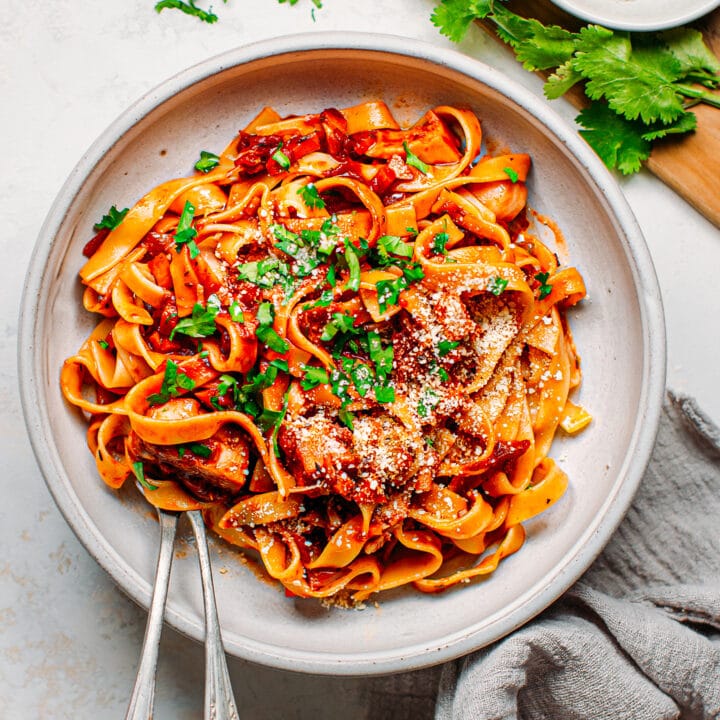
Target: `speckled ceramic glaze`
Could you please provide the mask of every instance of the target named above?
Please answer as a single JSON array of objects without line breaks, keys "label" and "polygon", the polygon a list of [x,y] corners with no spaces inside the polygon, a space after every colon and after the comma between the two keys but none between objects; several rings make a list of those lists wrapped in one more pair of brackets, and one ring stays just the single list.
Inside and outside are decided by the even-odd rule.
[{"label": "speckled ceramic glaze", "polygon": [[[77,272],[83,263],[81,248],[92,233],[92,225],[110,205],[127,206],[164,179],[190,173],[200,149],[219,150],[266,103],[283,114],[301,113],[383,97],[403,123],[413,122],[426,108],[439,104],[470,105],[481,118],[486,139],[532,154],[534,164],[529,185],[531,206],[555,219],[565,233],[571,258],[585,276],[590,296],[569,315],[585,373],[579,399],[596,418],[588,429],[577,438],[557,438],[552,453],[571,477],[567,495],[547,512],[527,524],[528,543],[487,579],[433,597],[406,590],[386,594],[362,611],[327,609],[315,601],[286,598],[280,589],[258,579],[231,548],[217,541],[213,547],[217,597],[226,647],[234,655],[276,667],[326,674],[376,674],[416,668],[456,657],[500,638],[540,612],[576,580],[606,543],[625,512],[640,480],[654,440],[664,383],[665,341],[659,292],[648,252],[632,214],[614,180],[577,134],[538,99],[492,69],[461,54],[393,36],[342,34],[299,35],[241,48],[187,70],[148,94],[121,116],[92,146],[67,180],[41,231],[25,287],[19,356],[24,411],[37,458],[56,502],[85,546],[125,592],[142,605],[148,606],[158,544],[158,527],[153,515],[130,487],[119,495],[103,486],[85,443],[85,422],[61,397],[58,372],[64,359],[76,351],[96,320],[83,310]],[[168,623],[194,638],[202,639],[202,598],[194,549],[181,546],[173,570],[167,613]]]},{"label": "speckled ceramic glaze", "polygon": [[555,4],[570,13],[590,22],[597,23],[610,28],[637,31],[647,31],[660,30],[679,26],[690,22],[720,6],[720,0],[551,0]]}]

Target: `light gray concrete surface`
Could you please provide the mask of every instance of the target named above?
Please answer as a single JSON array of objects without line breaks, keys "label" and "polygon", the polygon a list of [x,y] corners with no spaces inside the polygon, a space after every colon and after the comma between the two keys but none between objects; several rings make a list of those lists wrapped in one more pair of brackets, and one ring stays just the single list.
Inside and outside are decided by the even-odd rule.
[{"label": "light gray concrete surface", "polygon": [[[0,719],[119,718],[124,714],[142,640],[146,614],[124,597],[79,544],[56,509],[39,474],[25,433],[18,395],[15,353],[18,306],[24,274],[39,227],[64,179],[90,143],[125,108],[147,90],[184,67],[241,44],[295,32],[322,30],[383,31],[451,46],[429,22],[432,0],[325,0],[326,7],[311,14],[311,0],[301,0],[293,7],[269,0],[214,2],[221,21],[211,27],[176,12],[154,13],[152,0],[101,2],[94,0],[4,0],[0,45],[0,69],[2,152],[0,195],[0,274],[0,444],[2,460],[0,518]],[[670,386],[696,396],[713,419],[720,422],[720,333],[716,330],[720,309],[720,232],[651,175],[645,173],[621,183],[647,238],[662,288],[668,327],[668,376]],[[435,675],[425,670],[422,680],[398,675],[392,681],[322,678],[270,670],[232,659],[231,672],[243,719],[389,718],[421,720],[432,716]],[[161,653],[156,716],[159,720],[181,720],[202,716],[203,648],[166,629]],[[463,51],[500,69],[540,95],[542,84],[475,28],[460,47]],[[561,100],[552,104],[570,123],[575,112]]]}]

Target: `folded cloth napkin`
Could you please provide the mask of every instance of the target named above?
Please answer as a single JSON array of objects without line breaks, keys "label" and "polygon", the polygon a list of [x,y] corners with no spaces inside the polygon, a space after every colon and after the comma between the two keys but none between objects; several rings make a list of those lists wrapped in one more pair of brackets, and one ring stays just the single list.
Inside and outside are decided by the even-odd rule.
[{"label": "folded cloth napkin", "polygon": [[442,667],[435,720],[619,720],[720,719],[720,430],[703,415],[693,400],[670,393],[665,404],[651,461],[629,512],[603,553],[575,586],[532,622],[498,643]]}]

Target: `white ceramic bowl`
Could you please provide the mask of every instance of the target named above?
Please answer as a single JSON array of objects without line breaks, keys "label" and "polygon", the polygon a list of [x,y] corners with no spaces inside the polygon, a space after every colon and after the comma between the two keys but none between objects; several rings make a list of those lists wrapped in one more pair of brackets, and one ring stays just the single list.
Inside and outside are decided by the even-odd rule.
[{"label": "white ceramic bowl", "polygon": [[636,31],[654,31],[676,27],[690,22],[712,11],[720,5],[720,0],[552,0],[553,3],[570,13],[592,23],[597,23],[613,29]]},{"label": "white ceramic bowl", "polygon": [[[368,98],[385,98],[405,123],[435,104],[471,105],[482,119],[485,136],[532,154],[534,165],[529,186],[532,206],[555,219],[566,234],[572,260],[583,272],[590,296],[570,317],[582,359],[585,379],[580,398],[596,417],[589,429],[576,438],[558,439],[552,451],[570,475],[570,490],[556,506],[528,524],[528,542],[488,579],[432,597],[409,590],[388,594],[363,611],[329,610],[314,601],[288,599],[277,588],[259,580],[227,545],[215,541],[212,551],[219,608],[226,647],[231,654],[274,667],[328,674],[375,674],[417,668],[459,656],[502,637],[540,612],[576,580],[606,543],[632,500],[653,445],[664,383],[664,328],[658,287],[648,252],[634,219],[614,180],[577,134],[538,99],[496,71],[459,53],[396,37],[342,33],[288,37],[241,48],[191,68],[152,91],[122,115],[92,146],[67,180],[42,229],[30,267],[24,295],[19,359],[24,410],[35,453],[55,500],[82,543],[130,597],[148,607],[158,544],[158,530],[154,515],[131,488],[118,496],[103,485],[85,444],[85,422],[63,401],[58,382],[62,360],[75,352],[95,322],[81,307],[81,287],[75,276],[82,263],[81,249],[97,220],[110,205],[126,206],[164,179],[189,173],[200,149],[217,150],[266,103],[285,115],[351,105]],[[202,601],[195,553],[175,560],[167,610],[167,622],[191,637],[202,639]]]}]

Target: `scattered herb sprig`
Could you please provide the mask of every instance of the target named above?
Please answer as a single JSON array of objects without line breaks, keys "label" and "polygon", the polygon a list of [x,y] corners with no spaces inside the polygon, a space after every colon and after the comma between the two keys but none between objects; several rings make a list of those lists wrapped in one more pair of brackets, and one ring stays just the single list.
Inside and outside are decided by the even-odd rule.
[{"label": "scattered herb sprig", "polygon": [[441,0],[430,18],[443,34],[458,43],[474,20],[485,19],[492,23],[499,38],[511,46],[526,70],[551,72],[545,85],[545,95],[550,99],[560,97],[578,83],[584,82],[585,93],[591,102],[576,118],[583,128],[580,132],[609,168],[616,168],[626,175],[637,172],[650,153],[653,141],[670,135],[690,132],[696,128],[696,117],[688,108],[700,101],[720,108],[720,98],[709,91],[720,84],[720,62],[704,43],[701,32],[690,28],[679,28],[659,33],[637,33],[615,32],[598,25],[585,25],[576,33],[556,25],[546,25],[535,19],[522,17],[505,8],[499,0]]},{"label": "scattered herb sprig", "polygon": [[[218,22],[218,16],[210,8],[206,10],[197,6],[195,0],[161,0],[155,4],[155,10],[159,13],[166,9],[176,9],[186,14],[197,18],[203,22],[210,24]],[[223,0],[223,3],[227,3],[227,0]]]}]

